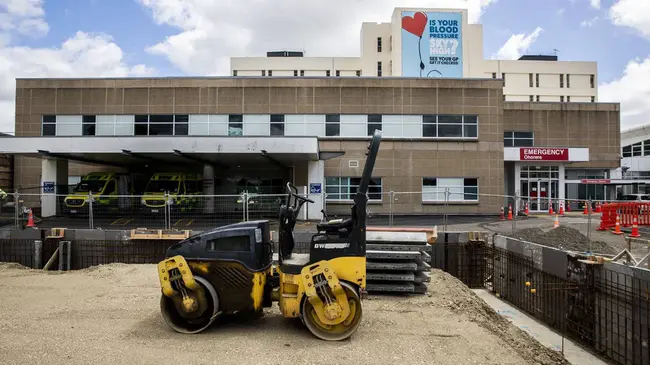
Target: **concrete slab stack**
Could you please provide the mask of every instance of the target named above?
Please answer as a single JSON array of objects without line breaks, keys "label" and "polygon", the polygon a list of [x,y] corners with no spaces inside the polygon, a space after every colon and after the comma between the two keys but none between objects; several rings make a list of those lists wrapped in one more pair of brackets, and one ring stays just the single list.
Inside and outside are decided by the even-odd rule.
[{"label": "concrete slab stack", "polygon": [[422,294],[427,291],[427,284],[430,280],[431,265],[431,244],[434,244],[437,237],[437,229],[370,227],[367,231],[366,238],[367,244],[366,248],[367,292],[372,293],[415,293]]}]

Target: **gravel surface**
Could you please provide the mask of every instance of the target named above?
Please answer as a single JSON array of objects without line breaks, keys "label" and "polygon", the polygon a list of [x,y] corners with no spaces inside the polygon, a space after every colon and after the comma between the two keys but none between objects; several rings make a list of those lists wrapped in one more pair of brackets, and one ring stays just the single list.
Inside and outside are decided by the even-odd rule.
[{"label": "gravel surface", "polygon": [[[552,247],[572,251],[588,251],[590,247],[589,239],[578,230],[574,228],[563,226],[545,231],[539,228],[529,228],[517,231],[514,236],[519,239]],[[620,251],[601,241],[592,240],[591,245],[592,252],[604,254],[615,254]]]},{"label": "gravel surface", "polygon": [[316,340],[299,321],[281,318],[276,304],[265,312],[265,317],[254,319],[232,319],[198,335],[184,335],[173,332],[163,321],[159,312],[159,288],[154,265],[136,265],[114,264],[66,273],[36,271],[13,264],[0,264],[0,314],[0,356],[3,364],[141,364],[162,363],[205,364],[209,363],[232,364],[482,364],[566,364],[560,354],[544,347],[496,313],[459,281],[446,273],[434,270],[428,294],[416,297],[390,296],[384,297],[372,296],[364,301],[364,318],[358,332],[349,340],[335,343]]}]

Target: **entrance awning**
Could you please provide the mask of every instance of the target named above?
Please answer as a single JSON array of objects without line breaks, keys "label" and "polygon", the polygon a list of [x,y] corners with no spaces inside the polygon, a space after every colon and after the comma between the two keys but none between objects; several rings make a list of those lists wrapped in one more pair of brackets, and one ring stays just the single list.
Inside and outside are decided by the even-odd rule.
[{"label": "entrance awning", "polygon": [[152,164],[176,164],[199,163],[220,165],[225,162],[229,165],[256,163],[269,163],[269,157],[280,163],[288,165],[303,161],[315,161],[319,159],[319,146],[317,137],[249,137],[231,136],[227,137],[167,136],[125,136],[121,137],[107,136],[88,136],[68,137],[55,136],[51,137],[0,137],[0,153],[30,157],[55,158],[87,163],[122,166],[148,161]]}]

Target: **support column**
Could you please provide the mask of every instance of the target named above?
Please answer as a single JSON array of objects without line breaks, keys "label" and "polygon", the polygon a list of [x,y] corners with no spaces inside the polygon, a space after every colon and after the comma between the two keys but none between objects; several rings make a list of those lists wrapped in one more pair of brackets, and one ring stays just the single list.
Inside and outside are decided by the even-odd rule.
[{"label": "support column", "polygon": [[566,165],[562,164],[560,165],[559,166],[559,174],[558,189],[559,189],[558,193],[558,197],[562,203],[566,211],[566,205],[565,207],[566,202],[565,175],[565,166]]},{"label": "support column", "polygon": [[309,198],[316,203],[309,203],[307,215],[304,219],[317,220],[321,220],[322,216],[321,210],[324,209],[325,194],[324,173],[324,161],[320,160],[316,161],[308,161],[308,180],[307,193],[309,194]]},{"label": "support column", "polygon": [[[60,213],[60,207],[59,200],[63,201],[64,197],[62,194],[57,200],[57,193],[66,194],[68,181],[68,160],[46,159],[42,159],[41,188],[41,217],[51,217]],[[60,186],[65,187],[65,189],[56,189]]]},{"label": "support column", "polygon": [[203,213],[214,213],[215,204],[213,196],[215,192],[214,181],[214,167],[210,165],[204,165],[203,174],[203,193],[206,197],[202,199],[204,203],[203,206]]}]

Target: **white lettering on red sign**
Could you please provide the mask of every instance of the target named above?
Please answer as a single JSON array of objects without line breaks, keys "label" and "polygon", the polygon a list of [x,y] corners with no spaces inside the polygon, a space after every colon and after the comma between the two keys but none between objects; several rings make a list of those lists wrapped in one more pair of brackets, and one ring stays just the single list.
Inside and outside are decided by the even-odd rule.
[{"label": "white lettering on red sign", "polygon": [[520,159],[523,160],[568,160],[568,149],[564,148],[520,148]]}]

